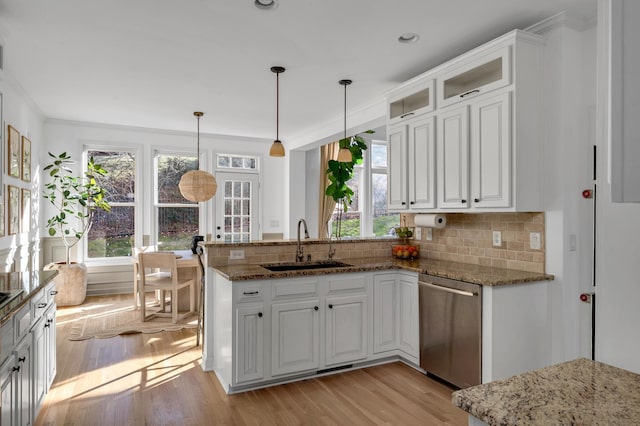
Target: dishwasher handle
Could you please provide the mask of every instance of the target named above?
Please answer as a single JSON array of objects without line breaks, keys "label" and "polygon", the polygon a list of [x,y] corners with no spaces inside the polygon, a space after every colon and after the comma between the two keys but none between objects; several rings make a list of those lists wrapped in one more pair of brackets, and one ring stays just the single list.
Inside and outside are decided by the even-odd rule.
[{"label": "dishwasher handle", "polygon": [[471,297],[478,296],[478,293],[461,290],[442,286],[427,282],[419,282],[419,284],[423,285],[440,290],[460,295],[465,296]]}]

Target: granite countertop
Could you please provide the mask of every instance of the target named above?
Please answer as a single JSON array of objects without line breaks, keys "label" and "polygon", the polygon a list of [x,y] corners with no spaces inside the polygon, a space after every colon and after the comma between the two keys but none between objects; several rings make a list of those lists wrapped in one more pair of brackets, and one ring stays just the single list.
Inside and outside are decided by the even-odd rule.
[{"label": "granite countertop", "polygon": [[283,278],[353,272],[396,270],[403,270],[427,274],[450,279],[488,286],[500,286],[528,282],[554,280],[553,275],[531,272],[505,269],[486,266],[428,259],[406,260],[387,257],[378,257],[335,259],[353,266],[334,268],[330,268],[277,272],[270,271],[257,264],[237,264],[212,266],[215,270],[231,281]]},{"label": "granite countertop", "polygon": [[23,306],[37,293],[49,283],[58,273],[58,271],[36,271],[32,272],[22,272],[0,273],[0,291],[12,294],[9,301],[0,308],[0,325],[5,323]]},{"label": "granite countertop", "polygon": [[485,384],[453,392],[452,403],[461,408],[473,416],[491,425],[636,425],[640,424],[640,375],[622,369],[598,362],[582,358]]}]

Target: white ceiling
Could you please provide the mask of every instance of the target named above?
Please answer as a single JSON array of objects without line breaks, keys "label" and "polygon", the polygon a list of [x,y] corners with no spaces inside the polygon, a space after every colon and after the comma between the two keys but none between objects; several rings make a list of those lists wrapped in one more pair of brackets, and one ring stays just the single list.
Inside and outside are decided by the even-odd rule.
[{"label": "white ceiling", "polygon": [[[173,130],[195,131],[194,110],[206,112],[200,123],[202,133],[237,135],[274,139],[276,82],[270,67],[278,64],[287,68],[280,78],[280,139],[286,142],[326,123],[328,129],[343,121],[343,89],[337,81],[346,77],[355,81],[348,89],[348,109],[350,113],[372,103],[396,85],[467,50],[515,28],[524,28],[563,10],[584,23],[594,19],[597,0],[280,0],[277,9],[266,11],[257,9],[251,0],[0,0],[0,39],[4,45],[4,71],[23,87],[46,117]],[[405,32],[417,32],[421,37],[416,44],[399,44],[396,37]]]}]

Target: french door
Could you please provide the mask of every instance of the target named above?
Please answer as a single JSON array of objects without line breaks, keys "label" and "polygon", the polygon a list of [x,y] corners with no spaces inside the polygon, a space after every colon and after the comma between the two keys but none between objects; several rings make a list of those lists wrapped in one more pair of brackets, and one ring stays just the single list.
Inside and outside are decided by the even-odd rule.
[{"label": "french door", "polygon": [[218,191],[215,198],[216,221],[214,237],[218,241],[229,242],[247,242],[260,239],[259,214],[259,179],[258,174],[227,172],[216,172],[216,178],[218,185]]}]

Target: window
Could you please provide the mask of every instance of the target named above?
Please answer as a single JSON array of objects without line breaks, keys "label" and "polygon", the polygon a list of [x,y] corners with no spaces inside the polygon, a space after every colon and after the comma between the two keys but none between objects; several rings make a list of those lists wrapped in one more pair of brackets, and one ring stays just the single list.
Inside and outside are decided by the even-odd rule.
[{"label": "window", "polygon": [[236,155],[226,154],[218,154],[217,159],[217,165],[218,169],[234,169],[239,171],[243,170],[248,171],[258,171],[258,164],[257,157],[251,156]]},{"label": "window", "polygon": [[332,217],[332,232],[336,233],[337,218],[342,213],[342,220],[341,233],[342,237],[383,237],[392,234],[392,229],[399,225],[399,213],[387,213],[387,142],[375,140],[368,143],[368,148],[364,153],[364,159],[363,164],[354,167],[354,174],[348,185],[354,192],[351,205],[346,213],[342,212],[342,206],[337,204]]},{"label": "window", "polygon": [[135,234],[135,179],[136,175],[135,154],[129,151],[104,151],[87,149],[86,154],[87,158],[93,157],[96,163],[100,164],[109,172],[105,177],[98,176],[96,181],[107,190],[107,199],[111,206],[111,212],[107,213],[98,209],[95,214],[92,226],[88,233],[86,251],[86,258],[95,258],[131,256],[131,240]]},{"label": "window", "polygon": [[156,242],[164,250],[184,250],[190,247],[192,237],[199,234],[199,208],[198,203],[187,200],[181,195],[178,185],[183,174],[190,170],[195,170],[197,166],[196,156],[166,154],[158,152],[155,157],[156,205]]}]

